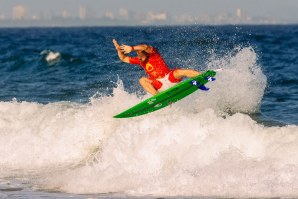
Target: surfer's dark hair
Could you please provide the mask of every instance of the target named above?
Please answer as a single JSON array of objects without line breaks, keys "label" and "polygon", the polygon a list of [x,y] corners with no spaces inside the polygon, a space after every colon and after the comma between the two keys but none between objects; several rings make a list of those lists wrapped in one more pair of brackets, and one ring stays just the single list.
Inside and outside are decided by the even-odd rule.
[{"label": "surfer's dark hair", "polygon": [[140,51],[138,52],[143,54],[146,55],[147,58],[149,55],[145,50],[141,50],[143,51]]},{"label": "surfer's dark hair", "polygon": [[144,50],[142,51],[141,52],[147,56],[150,55]]}]

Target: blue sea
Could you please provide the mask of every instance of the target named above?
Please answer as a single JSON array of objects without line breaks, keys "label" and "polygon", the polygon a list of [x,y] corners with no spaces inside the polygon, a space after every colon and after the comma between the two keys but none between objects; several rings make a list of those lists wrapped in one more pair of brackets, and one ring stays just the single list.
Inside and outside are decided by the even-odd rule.
[{"label": "blue sea", "polygon": [[[0,198],[185,198],[298,198],[298,25],[222,26],[195,26],[104,27],[54,28],[0,28]],[[134,45],[146,43],[157,48],[170,68],[189,68],[201,71],[223,68],[217,74],[216,81],[208,83],[209,91],[199,91],[178,102],[158,111],[138,117],[126,119],[115,119],[113,116],[151,96],[139,86],[138,79],[146,75],[140,67],[120,62],[112,42],[113,37],[121,44]]]}]

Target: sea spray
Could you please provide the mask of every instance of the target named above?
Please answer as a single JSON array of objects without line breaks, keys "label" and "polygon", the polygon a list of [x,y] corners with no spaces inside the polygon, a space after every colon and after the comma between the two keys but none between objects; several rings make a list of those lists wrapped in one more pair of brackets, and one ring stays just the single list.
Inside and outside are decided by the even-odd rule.
[{"label": "sea spray", "polygon": [[[261,66],[258,62],[256,53],[251,47],[237,48],[232,52],[222,57],[211,56],[207,65],[207,69],[213,69],[222,68],[223,70],[217,72],[216,81],[206,85],[211,89],[207,92],[197,92],[192,95],[179,104],[189,111],[199,111],[205,108],[211,108],[221,114],[242,112],[243,113],[257,113],[259,109],[264,93],[266,87],[267,79],[261,70]],[[186,102],[187,106],[184,106]]]}]

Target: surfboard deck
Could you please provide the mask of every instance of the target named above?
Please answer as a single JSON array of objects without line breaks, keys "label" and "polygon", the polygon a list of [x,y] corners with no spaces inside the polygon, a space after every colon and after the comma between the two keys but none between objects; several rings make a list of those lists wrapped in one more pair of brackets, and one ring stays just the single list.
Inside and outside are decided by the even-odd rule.
[{"label": "surfboard deck", "polygon": [[212,70],[208,70],[207,72],[201,74],[196,77],[188,79],[162,92],[161,92],[156,95],[151,97],[132,107],[114,116],[114,118],[126,118],[138,116],[146,114],[152,112],[156,111],[178,101],[178,100],[182,99],[187,96],[199,89],[207,91],[209,89],[204,85],[210,81],[214,81],[215,79],[216,72]]}]

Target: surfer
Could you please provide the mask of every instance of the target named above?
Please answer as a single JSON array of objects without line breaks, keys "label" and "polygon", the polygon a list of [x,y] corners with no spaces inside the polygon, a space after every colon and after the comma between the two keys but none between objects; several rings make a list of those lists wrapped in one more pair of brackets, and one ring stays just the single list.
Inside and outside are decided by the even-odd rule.
[{"label": "surfer", "polygon": [[[113,38],[113,42],[116,49],[119,57],[123,62],[127,63],[140,65],[145,71],[149,77],[142,77],[138,80],[145,91],[151,93],[149,94],[155,95],[182,81],[182,77],[186,77],[190,78],[198,76],[200,72],[190,69],[179,69],[170,70],[170,69],[165,62],[162,57],[159,53],[156,48],[145,44],[136,45],[136,46],[123,45],[119,45],[117,41]],[[133,51],[137,52],[137,57],[132,57],[125,55],[132,52]]]}]

